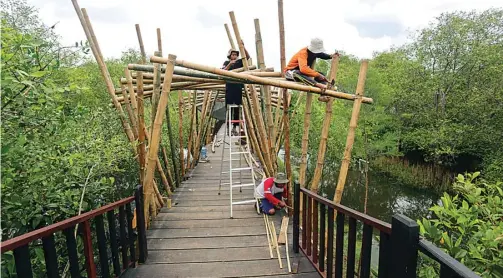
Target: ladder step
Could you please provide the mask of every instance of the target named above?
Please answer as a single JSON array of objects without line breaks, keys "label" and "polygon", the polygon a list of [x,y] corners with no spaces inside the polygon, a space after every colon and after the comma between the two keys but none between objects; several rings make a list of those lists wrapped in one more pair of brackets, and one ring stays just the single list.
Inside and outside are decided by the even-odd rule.
[{"label": "ladder step", "polygon": [[246,151],[244,152],[231,152],[231,155],[236,154],[248,154],[248,152]]},{"label": "ladder step", "polygon": [[[238,159],[236,158],[231,160],[234,161],[239,161],[242,159]],[[230,160],[223,160],[223,162],[227,162],[232,161]]]},{"label": "ladder step", "polygon": [[[250,170],[253,168],[249,167],[245,167],[243,168],[237,168],[231,169],[232,172],[236,172],[241,171]],[[223,171],[225,172],[220,172],[223,174],[229,173],[229,171]]]},{"label": "ladder step", "polygon": [[248,200],[236,202],[232,202],[232,205],[246,204],[250,203],[254,203],[256,202],[255,198],[254,200]]},{"label": "ladder step", "polygon": [[247,184],[235,184],[231,186],[232,188],[243,187],[255,186],[255,185],[254,183],[251,183]]},{"label": "ladder step", "polygon": [[247,138],[247,136],[231,136],[231,139],[237,138],[235,139],[242,138]]}]

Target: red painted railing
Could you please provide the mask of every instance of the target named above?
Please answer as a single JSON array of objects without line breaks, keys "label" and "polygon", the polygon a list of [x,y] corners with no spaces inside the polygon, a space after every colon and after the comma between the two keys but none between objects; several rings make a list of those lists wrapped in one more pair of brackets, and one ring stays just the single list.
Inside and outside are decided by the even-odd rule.
[{"label": "red painted railing", "polygon": [[[100,273],[102,277],[110,277],[109,261],[112,261],[114,275],[118,276],[132,266],[136,266],[136,262],[144,263],[148,256],[147,251],[143,205],[142,186],[138,186],[135,191],[135,195],[104,206],[102,207],[48,226],[5,241],[1,243],[1,253],[13,251],[15,262],[17,277],[33,277],[33,273],[30,256],[30,244],[41,239],[44,251],[45,263],[47,277],[60,277],[60,271],[54,235],[59,232],[64,233],[66,240],[66,246],[70,268],[71,278],[81,277],[82,266],[78,260],[77,239],[74,234],[75,226],[79,228],[84,247],[85,263],[84,267],[88,277],[97,277],[91,228],[91,220],[95,223],[100,266]],[[107,214],[108,230],[108,244],[103,217]],[[135,202],[136,221],[137,225],[133,227],[133,217],[134,213],[131,206]],[[119,222],[119,238],[117,238],[117,227],[116,223],[117,215]],[[109,260],[108,256],[110,247],[112,256]],[[122,268],[120,264],[120,257],[122,257]],[[138,257],[135,251],[139,248]]]}]

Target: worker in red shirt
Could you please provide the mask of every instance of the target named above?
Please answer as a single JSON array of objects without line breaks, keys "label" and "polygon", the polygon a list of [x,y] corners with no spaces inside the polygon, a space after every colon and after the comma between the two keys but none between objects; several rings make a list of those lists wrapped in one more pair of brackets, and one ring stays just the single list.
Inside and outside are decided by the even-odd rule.
[{"label": "worker in red shirt", "polygon": [[310,43],[310,45],[299,50],[291,59],[284,70],[286,79],[288,80],[301,82],[310,86],[315,86],[323,90],[327,90],[327,78],[322,73],[317,71],[312,68],[314,61],[318,58],[325,60],[333,58],[339,55],[337,52],[330,55],[325,53],[323,42],[320,38],[313,38]]},{"label": "worker in red shirt", "polygon": [[277,173],[276,177],[270,177],[265,179],[260,183],[256,189],[256,196],[261,200],[260,205],[261,211],[267,214],[272,215],[276,213],[276,209],[280,209],[286,206],[285,200],[288,198],[287,187],[288,181],[286,174],[282,173]]}]

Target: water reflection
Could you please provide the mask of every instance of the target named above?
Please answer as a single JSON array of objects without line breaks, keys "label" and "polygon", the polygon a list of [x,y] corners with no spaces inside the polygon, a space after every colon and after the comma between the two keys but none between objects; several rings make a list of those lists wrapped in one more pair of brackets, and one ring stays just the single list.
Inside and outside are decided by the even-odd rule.
[{"label": "water reflection", "polygon": [[[413,188],[401,185],[392,179],[380,173],[370,170],[368,174],[369,184],[368,189],[367,214],[386,222],[390,223],[392,215],[397,213],[401,213],[415,220],[429,215],[428,209],[438,202],[438,196],[426,190]],[[362,212],[364,211],[365,188],[365,174],[354,170],[349,170],[341,204]],[[326,165],[323,174],[321,193],[329,199],[333,198],[338,177],[339,169],[336,165]]]}]

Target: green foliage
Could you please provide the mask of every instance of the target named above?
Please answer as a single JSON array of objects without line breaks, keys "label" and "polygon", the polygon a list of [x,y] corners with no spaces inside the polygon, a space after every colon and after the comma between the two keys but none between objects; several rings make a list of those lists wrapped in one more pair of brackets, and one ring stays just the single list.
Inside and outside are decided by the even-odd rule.
[{"label": "green foliage", "polygon": [[[484,277],[503,277],[503,233],[503,182],[488,183],[477,177],[481,174],[477,172],[472,174],[458,175],[453,187],[459,193],[453,197],[445,193],[441,200],[441,205],[436,205],[429,209],[435,213],[435,219],[423,219],[417,222],[420,226],[420,233],[456,259]],[[425,266],[424,274],[435,271],[432,266]]]}]

